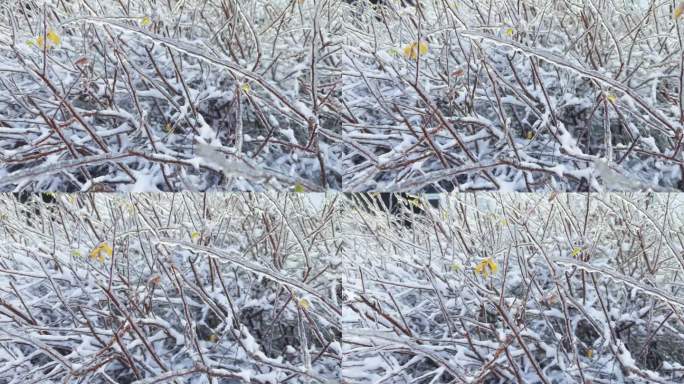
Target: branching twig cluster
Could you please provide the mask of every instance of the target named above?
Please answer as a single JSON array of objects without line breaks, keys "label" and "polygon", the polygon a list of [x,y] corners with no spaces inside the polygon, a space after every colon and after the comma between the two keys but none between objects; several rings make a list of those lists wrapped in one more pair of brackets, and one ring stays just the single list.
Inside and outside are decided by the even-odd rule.
[{"label": "branching twig cluster", "polygon": [[349,111],[344,124],[347,154],[344,183],[346,191],[413,191],[431,189],[536,191],[541,190],[630,190],[682,188],[684,103],[682,98],[683,68],[681,16],[675,16],[675,1],[465,1],[433,0],[417,2],[416,8],[383,7],[379,13],[349,14],[345,29],[345,93],[342,97]]},{"label": "branching twig cluster", "polygon": [[[344,254],[343,375],[350,383],[581,383],[668,383],[684,381],[684,286],[681,282],[684,271],[684,202],[679,195],[640,194],[634,195],[538,195],[474,194],[448,196],[440,209],[427,209],[427,213],[411,220],[410,229],[378,210],[371,214],[363,205],[350,207],[362,217],[354,248]],[[411,210],[405,208],[399,215],[416,216]]]},{"label": "branching twig cluster", "polygon": [[0,383],[29,382],[99,382],[106,383],[139,382],[227,382],[278,383],[287,382],[322,383],[339,381],[340,352],[339,255],[343,243],[335,237],[339,213],[335,197],[293,195],[204,195],[194,194],[98,195],[56,195],[54,202],[45,203],[35,196],[23,203],[11,195],[1,195],[0,209]]},{"label": "branching twig cluster", "polygon": [[681,16],[674,1],[464,1],[434,0],[413,2],[349,0],[210,1],[142,2],[101,1],[85,2],[14,0],[2,4],[0,39],[0,106],[0,188],[7,190],[242,190],[283,189],[367,191],[470,190],[669,190],[682,188],[684,103]]},{"label": "branching twig cluster", "polygon": [[262,1],[109,1],[11,0],[0,6],[0,189],[51,191],[138,191],[290,189],[298,185],[307,190],[341,189],[339,130],[333,97],[340,89],[339,75],[333,69],[338,61],[333,34],[339,27],[336,2]]}]

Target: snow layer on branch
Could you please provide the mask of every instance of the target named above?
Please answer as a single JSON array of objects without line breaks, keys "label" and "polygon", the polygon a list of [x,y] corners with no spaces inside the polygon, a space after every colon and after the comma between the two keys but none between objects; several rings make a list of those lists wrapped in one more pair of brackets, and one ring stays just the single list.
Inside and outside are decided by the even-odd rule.
[{"label": "snow layer on branch", "polygon": [[[200,383],[241,381],[259,384],[334,382],[339,377],[341,331],[338,319],[341,312],[338,295],[339,261],[330,251],[341,247],[335,233],[340,209],[332,196],[282,195],[266,194],[136,194],[46,195],[54,198],[45,203],[38,194],[25,199],[9,194],[0,195],[0,383],[25,380],[52,384],[65,381],[150,383],[174,381]],[[170,246],[171,241],[183,243],[185,247]],[[214,258],[201,251],[216,252]]]},{"label": "snow layer on branch", "polygon": [[[410,191],[495,189],[504,191],[585,190],[609,191],[644,190],[666,191],[682,189],[682,116],[683,112],[681,59],[682,41],[681,18],[673,17],[672,3],[662,2],[465,1],[451,2],[422,2],[415,7],[388,6],[375,11],[353,12],[347,18],[343,65],[344,91],[341,96],[353,116],[342,123],[345,133],[354,139],[354,146],[346,146],[344,188],[351,191],[395,190]],[[611,169],[619,175],[614,179],[606,169]]]},{"label": "snow layer on branch", "polygon": [[[11,0],[0,5],[0,25],[11,26],[14,34],[0,37],[0,105],[0,160],[1,190],[72,191],[286,190],[301,185],[307,190],[341,190],[340,147],[334,136],[342,132],[333,111],[316,99],[335,92],[338,82],[334,68],[336,45],[320,39],[338,28],[338,18],[329,17],[340,11],[331,3],[316,11],[314,4],[273,1],[221,4],[182,1],[151,5],[144,1],[106,2],[94,9],[88,3],[47,0],[43,6],[26,6],[24,1]],[[223,167],[205,163],[197,145],[210,145],[239,167],[257,166],[269,170],[268,175],[228,172]],[[312,85],[311,51],[333,63],[315,69],[316,83]],[[92,159],[119,154],[103,163]]]},{"label": "snow layer on branch", "polygon": [[667,383],[684,381],[680,367],[684,360],[684,327],[680,320],[684,307],[678,276],[684,271],[684,249],[679,239],[684,228],[684,200],[681,195],[651,194],[550,195],[536,194],[480,194],[446,194],[437,209],[417,200],[424,211],[417,214],[409,203],[391,212],[360,205],[358,198],[351,208],[359,217],[350,218],[345,225],[356,228],[356,240],[344,256],[343,356],[342,375],[350,383],[454,383],[496,383],[505,382],[554,383],[598,382]]}]

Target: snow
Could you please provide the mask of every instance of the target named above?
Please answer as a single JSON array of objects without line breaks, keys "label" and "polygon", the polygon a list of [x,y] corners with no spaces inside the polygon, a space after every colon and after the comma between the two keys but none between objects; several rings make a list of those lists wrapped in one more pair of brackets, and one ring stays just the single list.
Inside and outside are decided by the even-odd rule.
[{"label": "snow", "polygon": [[[633,175],[634,181],[620,184],[616,190],[672,190],[680,180],[672,172],[677,172],[679,159],[664,160],[661,168],[654,166],[655,160],[667,159],[669,148],[666,144],[680,127],[676,102],[664,104],[661,89],[666,87],[661,67],[650,66],[651,60],[661,63],[672,73],[679,73],[679,60],[663,58],[642,43],[657,36],[666,45],[678,46],[677,34],[662,34],[650,20],[650,12],[665,25],[672,26],[671,9],[665,4],[611,2],[561,6],[554,2],[526,4],[533,12],[499,11],[494,7],[485,24],[479,17],[479,3],[467,1],[440,6],[421,5],[420,24],[412,11],[399,12],[397,17],[389,16],[379,24],[373,23],[371,16],[359,23],[350,18],[346,63],[353,63],[343,73],[347,78],[345,100],[356,121],[344,125],[345,133],[357,140],[346,159],[348,167],[343,180],[355,190],[424,190],[429,189],[466,190],[478,187],[503,191],[520,191],[532,188],[574,191],[582,184],[599,191],[612,188],[595,170],[597,160],[608,155],[611,163],[627,153],[624,163],[638,162],[643,167]],[[417,63],[401,53],[419,34],[429,34],[429,52]],[[585,30],[582,10],[596,16],[601,44],[595,42],[596,33]],[[625,17],[644,21],[638,32],[622,23]],[[434,111],[435,104],[445,120],[453,122],[454,132],[448,132]],[[370,153],[381,154],[379,165],[363,154]],[[463,138],[480,135],[479,139],[455,141],[455,132]],[[622,37],[637,34],[642,40],[628,42]],[[508,37],[503,26],[514,25],[514,34]],[[417,74],[422,93],[412,86]],[[676,81],[674,77],[671,97],[676,100]],[[397,133],[410,131],[412,142]],[[590,58],[595,54],[602,56],[601,64]],[[440,132],[426,138],[423,130]],[[585,43],[595,51],[589,53],[582,47]],[[623,57],[630,54],[629,64]]]},{"label": "snow", "polygon": [[[208,6],[190,0],[175,10],[172,3],[150,8],[139,0],[128,2],[125,10],[117,3],[105,3],[95,12],[77,3],[46,2],[48,10],[23,8],[17,0],[10,0],[0,18],[0,25],[12,25],[18,41],[0,43],[0,72],[7,81],[0,89],[0,101],[4,106],[0,118],[13,134],[0,137],[0,175],[4,176],[0,189],[82,191],[98,184],[114,191],[181,191],[192,185],[194,190],[240,190],[287,189],[303,178],[305,184],[319,185],[318,189],[341,190],[341,176],[335,161],[328,164],[324,160],[338,158],[342,154],[327,135],[316,135],[314,148],[301,148],[293,138],[309,137],[309,121],[321,121],[315,114],[309,89],[311,42],[292,46],[290,39],[306,41],[312,26],[323,36],[331,36],[322,29],[336,29],[337,17],[314,25],[311,16],[316,11],[312,3],[299,6],[295,15],[290,2],[261,0],[240,6],[241,25],[236,36],[234,28],[222,28],[218,34],[215,25],[225,25],[223,8],[215,4]],[[236,151],[248,156],[261,167],[271,167],[272,177],[267,184],[260,175],[242,174],[226,178],[221,185],[216,169],[198,167],[194,151],[195,144],[212,145],[223,152]],[[78,158],[130,152],[157,154],[161,149],[174,158],[139,157],[134,161],[111,159],[105,163],[86,162],[77,167],[69,166]],[[43,27],[42,15],[47,15],[46,26],[59,37],[59,44],[50,42],[44,80],[40,78],[44,51],[34,43]],[[335,75],[319,70],[316,77],[321,98]],[[231,38],[245,39],[247,43],[236,57],[230,54]],[[329,59],[336,58],[335,46],[324,46],[317,40],[315,48]],[[20,23],[9,21],[14,9],[22,9],[25,15]],[[17,103],[22,95],[32,95],[34,104]],[[145,174],[141,183],[129,176],[131,171]],[[326,167],[327,180],[320,180],[320,166]],[[283,145],[280,129],[290,135]],[[95,37],[115,33],[116,39]],[[180,26],[176,33],[166,28],[172,25]],[[250,84],[248,90],[241,89],[242,84]],[[48,125],[44,118],[55,120]]]},{"label": "snow", "polygon": [[[338,294],[330,289],[339,274],[333,266],[337,261],[327,250],[336,249],[337,208],[323,215],[321,209],[332,204],[334,196],[293,193],[285,196],[269,193],[250,195],[196,194],[127,194],[92,194],[58,195],[54,202],[44,203],[38,194],[25,202],[10,194],[0,195],[0,302],[5,310],[0,310],[0,382],[22,380],[49,383],[78,380],[100,383],[107,375],[113,382],[152,382],[179,374],[181,382],[204,382],[207,372],[220,380],[240,380],[259,384],[294,383],[335,382],[340,372],[339,306],[330,296]],[[228,254],[236,253],[241,256],[230,262],[220,255],[212,259],[194,249],[168,246],[169,237],[198,246],[200,242]],[[274,260],[272,252],[254,252],[253,238],[267,239],[273,230],[290,234],[275,240],[281,262]],[[309,364],[305,370],[299,328],[307,332]],[[90,256],[91,251],[103,242],[114,248],[113,255]],[[309,300],[305,318],[294,296]],[[129,354],[136,369],[113,357]],[[299,224],[284,227],[283,215]],[[302,246],[310,258],[308,266],[302,258]],[[307,267],[316,279],[305,280]],[[250,270],[238,267],[249,259]],[[193,231],[201,231],[201,238],[193,237]]]},{"label": "snow", "polygon": [[[359,232],[352,248],[345,252],[344,292],[346,300],[341,319],[343,326],[343,375],[349,383],[381,382],[381,378],[401,377],[402,382],[416,382],[442,374],[445,382],[517,381],[506,353],[514,359],[517,369],[528,383],[575,383],[583,378],[593,382],[662,383],[683,381],[682,373],[667,368],[682,363],[684,334],[669,310],[680,311],[684,303],[672,288],[682,267],[682,243],[670,243],[679,233],[684,200],[679,195],[651,194],[559,195],[551,200],[544,194],[448,194],[438,209],[446,214],[420,215],[406,228],[396,216],[412,214],[400,211],[390,215],[379,211],[374,214],[360,208],[354,211],[370,224],[359,227],[359,217],[349,217],[347,225]],[[499,270],[486,277],[472,269],[485,257],[493,257]],[[643,258],[665,257],[670,254],[668,263],[648,272],[644,267]],[[574,246],[588,249],[589,261],[569,257]],[[641,241],[661,242],[661,248],[640,248]],[[406,365],[413,357],[430,364]],[[462,268],[452,270],[453,260],[458,260]],[[430,260],[430,272],[423,266]],[[434,232],[436,225],[445,231]]]},{"label": "snow", "polygon": [[[29,23],[10,23],[9,12],[3,13],[0,25],[12,25],[17,41],[0,44],[0,71],[7,80],[0,89],[4,127],[0,127],[0,190],[84,191],[96,184],[114,191],[250,190],[289,190],[299,182],[319,191],[427,190],[574,191],[586,189],[674,191],[680,183],[683,151],[674,152],[680,122],[679,74],[677,23],[668,2],[598,2],[566,4],[533,1],[523,7],[492,7],[486,21],[481,18],[484,3],[468,0],[456,3],[427,2],[418,8],[393,2],[381,12],[361,1],[300,2],[258,0],[239,6],[240,26],[230,28],[220,5],[187,1],[150,8],[139,0],[131,1],[125,13],[117,2],[104,4],[95,16],[88,8],[49,0],[46,25],[60,36],[61,43],[47,50],[46,79],[40,79],[44,51],[25,42],[36,38],[44,13],[36,8],[26,12]],[[220,165],[198,167],[196,145],[208,145],[270,172],[224,172]],[[630,180],[611,188],[601,174],[599,159],[629,167]],[[419,37],[428,50],[419,59],[406,54]],[[141,184],[129,176],[131,170],[148,175]],[[118,41],[95,38],[114,30]],[[115,155],[106,162],[80,160]],[[36,106],[17,101],[30,94]],[[129,150],[150,155],[128,159]],[[19,1],[11,0],[7,9],[14,9]]]}]

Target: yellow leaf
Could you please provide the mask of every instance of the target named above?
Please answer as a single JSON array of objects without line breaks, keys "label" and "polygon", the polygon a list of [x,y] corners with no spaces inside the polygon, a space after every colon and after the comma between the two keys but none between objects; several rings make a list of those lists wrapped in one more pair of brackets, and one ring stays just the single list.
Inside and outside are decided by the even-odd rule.
[{"label": "yellow leaf", "polygon": [[144,27],[148,26],[152,24],[152,21],[150,17],[149,16],[145,16],[141,19],[140,24],[143,28]]},{"label": "yellow leaf", "polygon": [[71,256],[74,257],[80,257],[78,258],[82,257],[82,255],[80,251],[81,250],[72,250],[71,252]]},{"label": "yellow leaf", "polygon": [[111,257],[113,253],[113,248],[106,243],[103,243],[101,246],[101,250],[106,254]]},{"label": "yellow leaf", "polygon": [[577,257],[582,251],[581,248],[577,247],[574,247],[571,252],[571,256],[573,257]]},{"label": "yellow leaf", "polygon": [[681,2],[675,9],[673,14],[673,18],[676,20],[680,18],[684,13],[684,2]]},{"label": "yellow leaf", "polygon": [[535,135],[534,136],[534,131],[530,130],[528,131],[527,132],[526,137],[528,140],[532,140],[533,139]]},{"label": "yellow leaf", "polygon": [[303,193],[305,192],[305,188],[299,183],[296,183],[294,187],[294,192],[299,193]]},{"label": "yellow leaf", "polygon": [[245,83],[241,86],[241,90],[245,93],[249,93],[251,91],[251,87],[249,83]]},{"label": "yellow leaf", "polygon": [[199,232],[195,231],[194,230],[191,234],[191,239],[194,240],[195,240],[201,237],[201,234]]},{"label": "yellow leaf", "polygon": [[30,39],[26,41],[26,45],[30,47],[32,47],[37,43],[32,39]]},{"label": "yellow leaf", "polygon": [[106,256],[112,257],[113,251],[112,246],[111,248],[105,241],[96,247],[90,252],[89,257],[100,262],[104,262]]},{"label": "yellow leaf", "polygon": [[498,266],[491,257],[485,258],[479,263],[474,267],[474,271],[479,274],[486,278],[491,274],[495,274],[498,269]]},{"label": "yellow leaf", "polygon": [[451,270],[454,272],[458,272],[460,271],[462,267],[461,264],[457,263],[453,263],[451,266]]},{"label": "yellow leaf", "polygon": [[408,197],[407,200],[410,205],[412,205],[417,208],[422,208],[422,203],[419,197],[415,197],[411,196],[412,197]]},{"label": "yellow leaf", "polygon": [[47,39],[51,42],[56,46],[60,45],[61,43],[61,39],[59,35],[53,30],[49,30],[47,34]]},{"label": "yellow leaf", "polygon": [[37,45],[42,48],[44,45],[44,39],[42,35],[37,37],[36,42]]},{"label": "yellow leaf", "polygon": [[507,28],[505,32],[506,35],[510,37],[512,37],[513,36],[515,32],[513,28]]},{"label": "yellow leaf", "polygon": [[305,310],[308,310],[310,307],[310,302],[305,298],[301,298],[300,300],[299,298],[298,305],[299,307]]},{"label": "yellow leaf", "polygon": [[423,42],[420,42],[418,45],[420,54],[422,55],[426,55],[428,53],[429,47],[428,49],[428,44]]},{"label": "yellow leaf", "polygon": [[615,104],[615,103],[617,100],[617,96],[609,93],[609,94],[606,95],[606,98],[610,103]]},{"label": "yellow leaf", "polygon": [[413,58],[413,44],[407,46],[403,48],[404,55],[408,58]]},{"label": "yellow leaf", "polygon": [[414,42],[404,47],[403,52],[406,57],[412,60],[416,60],[420,54],[422,56],[427,54],[429,50],[428,44],[424,42]]},{"label": "yellow leaf", "polygon": [[593,356],[593,349],[589,348],[591,349],[587,349],[586,353],[587,357],[591,359]]},{"label": "yellow leaf", "polygon": [[164,126],[164,128],[163,128],[166,133],[173,133],[175,130],[174,126],[169,122],[167,122]]}]

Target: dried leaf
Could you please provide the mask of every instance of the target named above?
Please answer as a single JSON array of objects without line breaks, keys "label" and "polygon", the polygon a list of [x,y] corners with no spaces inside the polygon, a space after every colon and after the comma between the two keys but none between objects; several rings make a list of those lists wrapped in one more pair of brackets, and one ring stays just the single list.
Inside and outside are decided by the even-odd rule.
[{"label": "dried leaf", "polygon": [[306,298],[302,298],[298,300],[298,306],[303,309],[307,311],[310,307],[310,303]]},{"label": "dried leaf", "polygon": [[105,256],[111,257],[113,253],[113,250],[111,246],[105,242],[103,242],[96,247],[90,252],[89,257],[94,260],[101,262],[101,263],[105,261]]},{"label": "dried leaf", "polygon": [[423,56],[427,54],[429,50],[428,44],[424,42],[414,42],[404,47],[403,52],[404,52],[404,56],[412,60],[416,60],[419,56]]},{"label": "dried leaf", "polygon": [[61,43],[61,39],[59,35],[53,30],[49,30],[47,34],[47,39],[51,42],[56,46],[60,45]]}]

